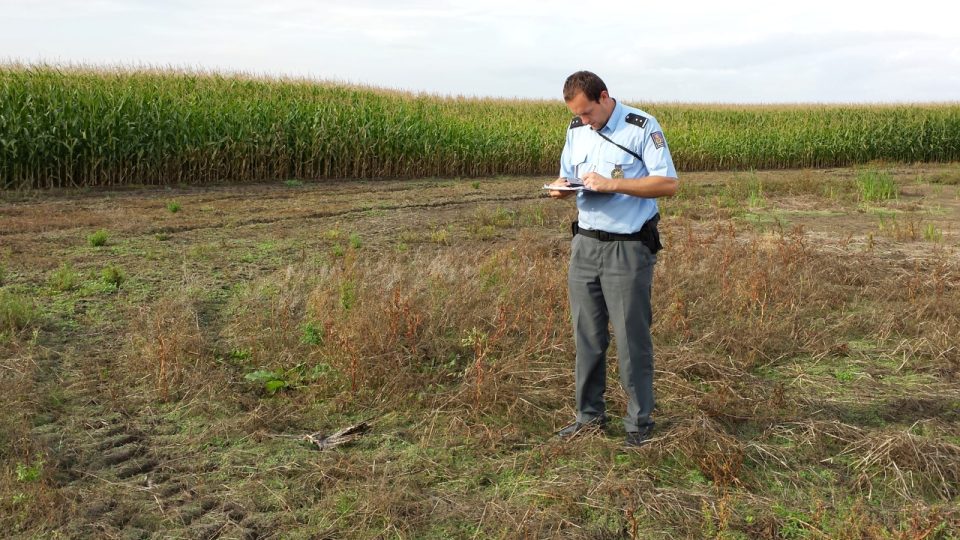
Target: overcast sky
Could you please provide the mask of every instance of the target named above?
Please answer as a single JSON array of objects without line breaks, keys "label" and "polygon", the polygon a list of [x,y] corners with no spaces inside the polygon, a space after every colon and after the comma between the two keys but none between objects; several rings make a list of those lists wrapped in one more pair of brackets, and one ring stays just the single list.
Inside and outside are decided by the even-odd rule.
[{"label": "overcast sky", "polygon": [[769,0],[685,1],[556,0],[544,3],[514,0],[334,1],[318,0],[103,0],[51,1],[0,0],[0,61],[170,66],[310,77],[441,94],[559,99],[564,77],[580,68],[595,71],[607,82],[613,96],[633,101],[739,102],[825,102],[960,101],[960,3],[949,0],[876,1],[808,0],[784,3]]}]

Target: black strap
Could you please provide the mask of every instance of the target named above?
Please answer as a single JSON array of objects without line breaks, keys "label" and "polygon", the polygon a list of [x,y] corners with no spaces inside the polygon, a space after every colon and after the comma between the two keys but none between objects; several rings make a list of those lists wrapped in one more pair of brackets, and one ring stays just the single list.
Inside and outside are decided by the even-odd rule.
[{"label": "black strap", "polygon": [[626,152],[633,156],[642,162],[643,158],[635,152],[617,143],[608,137],[597,131],[594,132],[609,142],[615,145]]}]

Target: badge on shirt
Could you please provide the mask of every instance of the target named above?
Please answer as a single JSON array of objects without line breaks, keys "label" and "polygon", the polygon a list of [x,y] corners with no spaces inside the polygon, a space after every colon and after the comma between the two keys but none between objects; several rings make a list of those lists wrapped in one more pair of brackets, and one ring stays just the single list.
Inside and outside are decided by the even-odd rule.
[{"label": "badge on shirt", "polygon": [[617,164],[614,168],[611,173],[611,179],[624,179],[624,172],[621,165]]},{"label": "badge on shirt", "polygon": [[657,149],[663,148],[665,145],[665,140],[662,132],[658,131],[651,133],[651,137]]}]

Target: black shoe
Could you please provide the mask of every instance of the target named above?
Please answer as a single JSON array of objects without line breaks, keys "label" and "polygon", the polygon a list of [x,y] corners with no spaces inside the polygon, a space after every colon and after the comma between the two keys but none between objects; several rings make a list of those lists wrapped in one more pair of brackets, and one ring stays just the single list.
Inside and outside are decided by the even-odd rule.
[{"label": "black shoe", "polygon": [[639,431],[627,431],[625,439],[625,447],[630,448],[637,448],[646,444],[652,436],[653,428],[653,424],[640,429]]},{"label": "black shoe", "polygon": [[587,422],[582,422],[576,421],[562,428],[556,435],[562,439],[570,439],[580,434],[587,433],[597,433],[602,431],[606,427],[607,421],[606,417],[597,417]]}]

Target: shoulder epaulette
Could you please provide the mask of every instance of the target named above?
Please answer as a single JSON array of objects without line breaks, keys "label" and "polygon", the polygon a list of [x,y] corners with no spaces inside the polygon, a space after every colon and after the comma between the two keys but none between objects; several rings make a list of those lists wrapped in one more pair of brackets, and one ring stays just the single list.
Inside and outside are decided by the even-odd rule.
[{"label": "shoulder epaulette", "polygon": [[579,116],[575,116],[571,121],[569,127],[569,129],[578,128],[576,127],[581,127],[584,125],[582,121]]},{"label": "shoulder epaulette", "polygon": [[634,113],[630,113],[626,115],[625,120],[626,122],[637,126],[641,128],[645,128],[648,118]]}]

